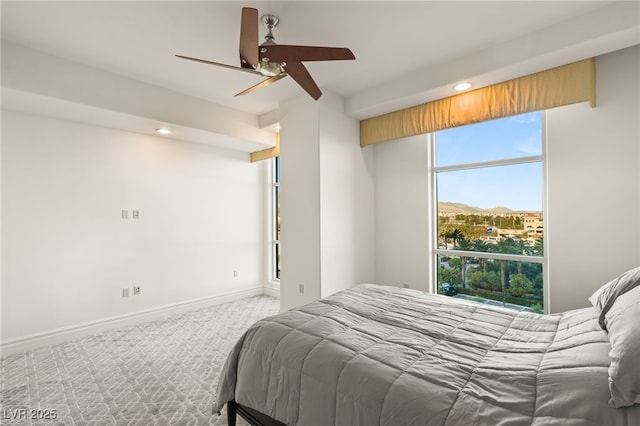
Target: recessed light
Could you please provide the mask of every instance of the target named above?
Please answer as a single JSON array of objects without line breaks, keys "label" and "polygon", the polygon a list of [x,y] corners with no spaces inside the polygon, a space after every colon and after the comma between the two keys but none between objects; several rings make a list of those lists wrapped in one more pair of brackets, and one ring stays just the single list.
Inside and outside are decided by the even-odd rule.
[{"label": "recessed light", "polygon": [[163,135],[168,135],[173,133],[174,132],[170,129],[166,128],[157,128],[155,131],[160,134]]},{"label": "recessed light", "polygon": [[471,84],[467,82],[463,82],[454,86],[454,90],[457,91],[463,91],[469,89],[471,86]]}]

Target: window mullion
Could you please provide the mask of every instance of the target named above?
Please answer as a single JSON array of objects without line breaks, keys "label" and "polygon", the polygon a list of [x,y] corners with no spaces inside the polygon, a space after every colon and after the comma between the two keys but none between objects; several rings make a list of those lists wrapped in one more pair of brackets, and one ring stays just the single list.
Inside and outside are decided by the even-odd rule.
[{"label": "window mullion", "polygon": [[472,163],[468,163],[444,166],[434,166],[434,172],[437,173],[442,172],[463,170],[472,169],[492,167],[508,165],[523,164],[525,163],[542,162],[542,158],[541,154],[536,156],[532,156],[497,160]]},{"label": "window mullion", "polygon": [[540,256],[519,255],[493,252],[481,252],[458,250],[440,249],[436,249],[435,253],[440,255],[455,256],[469,257],[491,259],[513,261],[518,262],[537,263],[544,264],[544,258]]}]

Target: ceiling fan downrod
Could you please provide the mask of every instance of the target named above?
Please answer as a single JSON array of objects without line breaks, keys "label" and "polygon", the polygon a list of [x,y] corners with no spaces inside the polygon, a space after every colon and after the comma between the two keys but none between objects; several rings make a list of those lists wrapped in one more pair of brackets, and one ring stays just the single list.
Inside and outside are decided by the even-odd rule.
[{"label": "ceiling fan downrod", "polygon": [[274,15],[266,14],[261,17],[261,21],[268,31],[265,37],[265,42],[261,45],[271,45],[275,44],[275,39],[271,31],[277,26],[279,22],[279,18]]}]

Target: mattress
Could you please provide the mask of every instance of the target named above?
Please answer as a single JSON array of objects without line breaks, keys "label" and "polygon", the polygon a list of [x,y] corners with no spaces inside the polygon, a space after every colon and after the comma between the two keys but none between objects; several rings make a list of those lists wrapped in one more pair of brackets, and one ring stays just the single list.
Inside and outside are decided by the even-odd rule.
[{"label": "mattress", "polygon": [[247,330],[231,351],[220,376],[215,411],[232,399],[288,425],[492,425],[625,425],[640,425],[640,405],[614,409],[609,406],[608,370],[610,346],[607,333],[598,326],[598,313],[593,307],[551,315],[520,312],[439,295],[371,284],[362,284],[307,305],[263,319]]}]

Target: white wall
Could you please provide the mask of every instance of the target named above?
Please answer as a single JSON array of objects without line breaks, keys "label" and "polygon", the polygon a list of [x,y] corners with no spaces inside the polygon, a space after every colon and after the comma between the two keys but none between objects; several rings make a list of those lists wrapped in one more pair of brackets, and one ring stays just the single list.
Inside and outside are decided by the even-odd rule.
[{"label": "white wall", "polygon": [[372,147],[359,148],[359,121],[344,115],[344,100],[330,93],[324,93],[320,103],[320,183],[321,215],[321,272],[322,276],[321,297],[325,297],[336,292],[364,282],[374,282],[374,212],[372,207],[374,198],[373,175],[373,152]]},{"label": "white wall", "polygon": [[410,288],[428,291],[429,273],[428,199],[430,192],[428,186],[429,160],[429,148],[426,135],[423,135],[389,142],[374,146],[375,192],[375,277],[378,284],[401,286],[407,284]]},{"label": "white wall", "polygon": [[640,123],[640,45],[598,57],[596,61],[597,81],[597,107],[592,109],[586,103],[548,110],[548,187],[549,215],[545,222],[547,228],[550,260],[549,266],[551,310],[555,312],[588,305],[587,297],[601,285],[628,269],[640,265]]},{"label": "white wall", "polygon": [[[305,95],[280,106],[281,133],[280,137],[281,179],[282,268],[280,285],[281,309],[289,309],[363,282],[372,282],[374,277],[373,194],[372,149],[360,149],[358,144],[359,122],[346,116],[342,99],[325,91],[319,101],[315,102]],[[299,284],[304,284],[304,295],[299,292]]]},{"label": "white wall", "polygon": [[[264,278],[263,224],[264,165],[248,163],[248,154],[206,146],[13,112],[2,111],[2,342],[159,307],[261,287]],[[142,295],[121,298],[121,289],[141,285]],[[140,211],[140,219],[121,220],[122,209]]]},{"label": "white wall", "polygon": [[[584,103],[548,111],[548,214],[545,218],[549,260],[550,307],[552,312],[588,306],[587,297],[602,284],[628,269],[640,265],[640,132],[639,127],[640,105],[640,45],[596,58],[598,106],[592,109]],[[375,191],[376,282],[400,286],[405,283],[414,288],[426,290],[429,277],[427,183],[429,166],[426,138],[415,137],[374,146]]]},{"label": "white wall", "polygon": [[[319,132],[318,105],[309,96],[294,99],[280,106],[280,150],[281,172],[280,203],[281,227],[281,272],[280,287],[281,309],[287,309],[319,299],[321,294],[320,197]],[[304,285],[305,290],[303,295],[298,290],[300,284]]]}]

